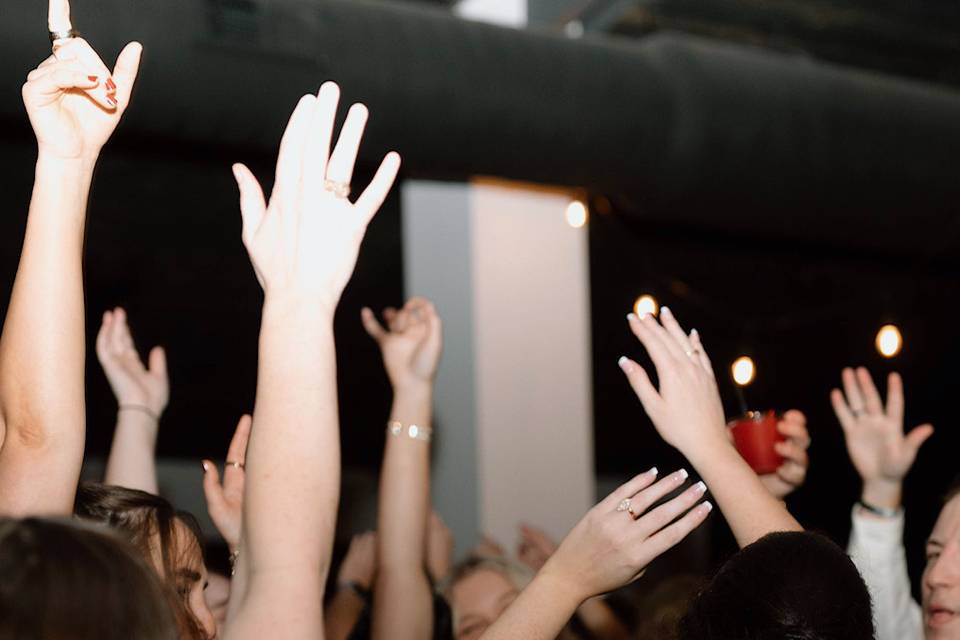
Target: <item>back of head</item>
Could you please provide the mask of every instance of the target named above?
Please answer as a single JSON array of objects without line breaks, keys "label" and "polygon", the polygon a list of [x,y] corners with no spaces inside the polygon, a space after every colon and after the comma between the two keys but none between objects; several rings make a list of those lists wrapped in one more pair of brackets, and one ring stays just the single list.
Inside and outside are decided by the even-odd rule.
[{"label": "back of head", "polygon": [[810,532],[781,532],[768,535],[743,549],[728,561],[694,600],[689,611],[680,623],[679,637],[685,640],[872,640],[874,633],[870,598],[865,583],[849,557],[836,545],[825,537]]},{"label": "back of head", "polygon": [[49,638],[68,638],[80,640],[116,640],[134,638],[146,640],[176,640],[177,631],[166,594],[154,573],[129,544],[107,532],[69,521],[38,519],[13,520],[2,518],[0,525],[0,640],[45,640]]}]

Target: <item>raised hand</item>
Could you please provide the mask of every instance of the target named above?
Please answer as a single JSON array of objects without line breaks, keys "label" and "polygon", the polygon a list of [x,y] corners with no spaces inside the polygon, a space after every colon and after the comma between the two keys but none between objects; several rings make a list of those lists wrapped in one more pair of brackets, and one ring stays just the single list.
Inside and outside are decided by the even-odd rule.
[{"label": "raised hand", "polygon": [[645,370],[629,358],[623,357],[619,363],[648,415],[663,439],[689,457],[696,450],[706,450],[719,444],[728,444],[723,409],[711,364],[695,330],[688,336],[680,327],[669,308],[665,307],[661,311],[662,326],[651,314],[641,318],[631,313],[628,317],[630,328],[646,349],[655,365],[659,381],[659,391],[652,383]]},{"label": "raised hand", "polygon": [[[95,158],[114,130],[128,105],[139,68],[142,46],[138,43],[130,43],[121,52],[111,73],[93,48],[81,37],[58,41],[53,54],[29,74],[22,91],[23,99],[41,151],[54,157],[71,160]],[[70,29],[68,0],[50,0],[50,31],[66,31]]]},{"label": "raised hand", "polygon": [[364,105],[356,104],[351,107],[335,147],[330,151],[340,92],[336,83],[328,82],[321,87],[317,96],[310,95],[302,97],[291,117],[281,143],[273,191],[268,205],[258,181],[243,164],[233,166],[239,189],[243,224],[242,237],[267,299],[294,296],[300,301],[314,301],[332,314],[353,271],[361,242],[368,224],[390,191],[400,165],[400,157],[395,153],[388,154],[367,189],[352,203],[347,196],[368,113]]},{"label": "raised hand", "polygon": [[383,312],[388,327],[383,327],[369,308],[362,309],[361,317],[365,330],[380,346],[386,370],[395,389],[418,383],[429,384],[434,381],[442,350],[442,323],[432,303],[424,298],[411,298],[399,312],[391,307]]},{"label": "raised hand", "polygon": [[369,531],[364,533],[355,535],[351,540],[348,551],[341,564],[337,579],[338,586],[343,587],[354,585],[368,592],[372,587],[377,568],[377,536],[375,532]]},{"label": "raised hand", "polygon": [[708,501],[697,505],[707,491],[703,483],[697,483],[676,497],[654,508],[656,502],[682,485],[687,477],[686,471],[678,471],[659,481],[655,469],[634,478],[616,490],[587,513],[567,536],[543,567],[542,573],[560,581],[581,603],[591,597],[603,594],[631,583],[641,575],[652,560],[677,544],[706,518],[713,507]]},{"label": "raised hand", "polygon": [[203,486],[208,512],[213,522],[233,553],[239,549],[242,524],[245,478],[245,461],[252,423],[251,415],[243,415],[239,421],[229,446],[222,485],[216,464],[209,460],[203,460],[204,477]]},{"label": "raised hand", "polygon": [[125,310],[119,307],[111,311],[105,312],[96,342],[97,356],[120,407],[144,408],[157,420],[163,412],[169,402],[169,383],[165,351],[160,347],[154,347],[149,354],[149,367],[144,367],[131,336]]},{"label": "raised hand", "polygon": [[783,415],[783,419],[778,422],[777,429],[786,439],[773,445],[775,449],[785,460],[775,473],[760,476],[761,481],[775,497],[781,500],[804,484],[809,464],[809,458],[807,453],[811,440],[806,425],[806,418],[802,412],[795,410],[790,410]]},{"label": "raised hand", "polygon": [[898,373],[891,373],[888,378],[887,400],[885,406],[868,371],[862,367],[855,370],[847,368],[842,371],[843,392],[836,388],[830,393],[833,407],[844,432],[848,453],[864,484],[864,501],[877,506],[894,508],[900,505],[902,483],[913,463],[921,446],[933,434],[934,428],[926,423],[904,434],[904,397],[902,380]]},{"label": "raised hand", "polygon": [[431,513],[427,531],[427,549],[426,558],[427,570],[434,585],[438,584],[446,578],[453,564],[454,540],[452,532],[440,516],[435,511]]},{"label": "raised hand", "polygon": [[520,528],[521,537],[517,551],[517,560],[534,571],[539,571],[556,551],[558,547],[557,543],[544,532],[538,528],[523,524]]}]

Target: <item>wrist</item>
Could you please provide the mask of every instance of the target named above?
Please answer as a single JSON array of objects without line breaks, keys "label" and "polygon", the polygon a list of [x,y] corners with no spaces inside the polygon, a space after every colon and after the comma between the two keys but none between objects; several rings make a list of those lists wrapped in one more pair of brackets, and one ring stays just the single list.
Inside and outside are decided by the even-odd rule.
[{"label": "wrist", "polygon": [[567,572],[555,561],[550,559],[536,575],[534,581],[543,590],[549,593],[551,600],[569,609],[572,615],[585,601],[597,594],[584,592],[582,581],[577,580],[576,575]]},{"label": "wrist", "polygon": [[863,483],[863,487],[861,495],[861,502],[884,509],[896,509],[900,507],[902,502],[902,481],[881,479],[865,479]]},{"label": "wrist", "polygon": [[290,323],[302,318],[318,327],[327,327],[332,329],[336,304],[330,304],[314,296],[305,294],[290,290],[277,291],[273,290],[266,290],[263,307],[263,315],[264,321],[275,320],[285,323]]},{"label": "wrist", "polygon": [[732,460],[738,460],[746,464],[729,438],[722,433],[718,435],[710,436],[699,439],[677,448],[699,473],[703,473],[702,467],[728,462]]},{"label": "wrist", "polygon": [[95,167],[99,157],[99,149],[94,153],[88,153],[75,157],[70,158],[64,157],[53,151],[40,146],[38,150],[37,166],[38,172],[56,173],[62,178],[67,178],[73,176],[81,177],[92,176]]}]

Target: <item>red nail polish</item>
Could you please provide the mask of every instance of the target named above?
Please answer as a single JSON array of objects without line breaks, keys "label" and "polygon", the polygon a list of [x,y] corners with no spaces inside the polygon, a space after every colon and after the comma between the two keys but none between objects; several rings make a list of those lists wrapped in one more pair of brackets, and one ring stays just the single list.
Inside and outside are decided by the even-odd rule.
[{"label": "red nail polish", "polygon": [[115,107],[118,106],[118,103],[114,96],[108,94],[107,99],[111,106]]},{"label": "red nail polish", "polygon": [[88,76],[89,81],[93,82],[98,81],[98,76],[92,75],[90,76]]},{"label": "red nail polish", "polygon": [[107,89],[110,91],[115,91],[117,87],[112,79],[113,78],[108,78],[106,84]]}]

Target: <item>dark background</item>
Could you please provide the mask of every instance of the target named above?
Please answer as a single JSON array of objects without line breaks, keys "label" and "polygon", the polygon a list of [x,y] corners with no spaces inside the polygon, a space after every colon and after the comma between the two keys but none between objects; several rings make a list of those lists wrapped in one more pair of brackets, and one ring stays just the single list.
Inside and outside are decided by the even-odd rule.
[{"label": "dark background", "polygon": [[[590,246],[597,474],[623,476],[657,463],[663,470],[683,463],[655,434],[615,363],[621,354],[644,360],[623,319],[640,293],[653,293],[687,325],[698,327],[722,378],[735,356],[748,352],[758,362],[758,381],[746,392],[751,408],[800,409],[807,414],[813,439],[808,483],[789,502],[801,522],[843,540],[858,486],[827,398],[843,366],[864,364],[879,376],[896,367],[906,379],[908,426],[932,420],[938,431],[922,451],[907,484],[907,540],[913,574],[922,566],[922,540],[930,530],[941,492],[956,471],[955,378],[958,259],[958,202],[929,202],[917,191],[917,206],[873,214],[865,207],[854,216],[824,216],[820,208],[838,213],[834,192],[812,193],[810,211],[800,211],[794,202],[754,204],[749,212],[698,199],[695,206],[679,199],[670,218],[671,201],[657,202],[657,216],[649,215],[647,202],[629,189],[612,190],[588,163],[575,172],[591,195]],[[122,126],[103,156],[91,200],[86,259],[88,331],[89,456],[107,453],[116,407],[92,351],[101,312],[115,305],[126,306],[137,343],[144,354],[155,343],[167,347],[173,392],[160,434],[159,456],[221,457],[239,415],[253,407],[260,292],[239,238],[240,221],[230,163],[244,160],[268,185],[275,153],[243,141],[251,138],[279,140],[283,122],[277,117],[238,141],[214,145]],[[957,57],[960,12],[950,3],[922,3],[906,18],[892,4],[820,3],[834,10],[848,9],[846,31],[827,20],[817,32],[785,3],[771,2],[752,12],[725,11],[712,4],[644,3],[599,30],[639,38],[665,26],[727,42],[760,44],[776,51],[789,50],[875,72],[879,70],[946,87],[958,84]],[[394,195],[370,227],[354,277],[341,303],[337,323],[344,462],[348,470],[376,474],[382,450],[382,422],[389,409],[388,389],[374,344],[361,332],[359,307],[398,304],[403,300],[399,199]],[[15,91],[0,94],[0,190],[7,205],[0,227],[0,298],[5,306],[15,272],[32,181],[34,142]],[[876,329],[892,320],[904,331],[905,350],[894,362],[881,360],[872,346]],[[769,184],[798,178],[763,167],[761,155],[744,182],[769,191]],[[843,202],[871,201],[869,181],[842,194]],[[725,403],[731,415],[738,409],[731,385],[724,385]],[[441,177],[444,169],[421,165],[416,176]],[[905,173],[926,159],[916,155],[901,158]],[[897,229],[911,235],[909,250],[898,250]],[[460,170],[470,165],[470,147],[460,148]],[[763,220],[762,232],[742,223],[753,216]],[[17,86],[27,69],[19,76],[2,78],[3,87]],[[453,147],[445,140],[424,140],[425,146]],[[284,118],[293,103],[276,102]],[[157,111],[158,92],[144,108]],[[657,182],[662,176],[644,174],[642,181]],[[930,39],[909,35],[926,28]],[[877,28],[898,22],[900,31]],[[869,156],[870,148],[850,151]],[[491,138],[487,150],[502,142]]]}]

